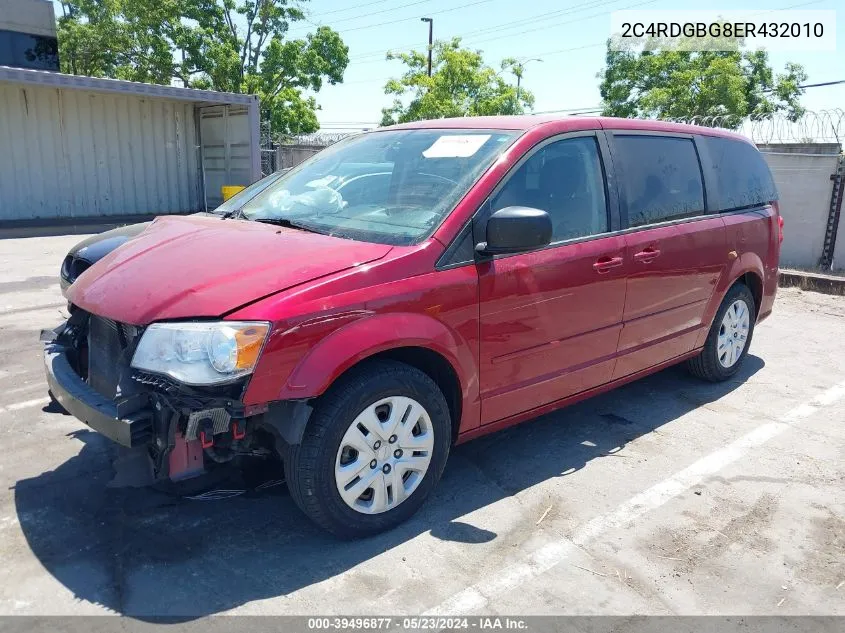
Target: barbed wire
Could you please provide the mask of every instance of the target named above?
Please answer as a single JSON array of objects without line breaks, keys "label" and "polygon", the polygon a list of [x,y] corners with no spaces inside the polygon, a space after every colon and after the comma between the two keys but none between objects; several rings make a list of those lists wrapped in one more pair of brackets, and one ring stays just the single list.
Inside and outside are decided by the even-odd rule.
[{"label": "barbed wire", "polygon": [[[802,116],[794,120],[782,113],[744,117],[733,115],[715,115],[685,118],[677,118],[663,119],[674,122],[730,130],[746,136],[758,144],[779,143],[845,143],[845,109],[836,108],[827,110],[805,111]],[[313,147],[327,147],[357,132],[317,132],[310,134],[298,135],[285,137],[279,140],[280,145],[295,145]]]},{"label": "barbed wire", "polygon": [[317,132],[312,134],[297,135],[281,138],[279,142],[282,145],[292,145],[320,147],[325,147],[333,144],[357,132],[339,132],[333,133],[321,132]]},{"label": "barbed wire", "polygon": [[725,129],[737,132],[752,139],[757,144],[774,143],[819,143],[828,142],[841,144],[845,139],[845,110],[836,108],[827,110],[807,111],[801,116],[794,120],[782,113],[754,116],[744,118],[733,115],[721,115],[694,117],[682,119],[670,119],[671,121],[709,127]]}]

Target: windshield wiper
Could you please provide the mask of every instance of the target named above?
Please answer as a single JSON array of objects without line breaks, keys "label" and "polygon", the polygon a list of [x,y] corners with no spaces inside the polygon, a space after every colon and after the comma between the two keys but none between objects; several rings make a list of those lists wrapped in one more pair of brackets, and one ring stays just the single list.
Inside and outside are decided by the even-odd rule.
[{"label": "windshield wiper", "polygon": [[243,217],[241,208],[237,208],[229,211],[221,215],[221,219],[238,219]]},{"label": "windshield wiper", "polygon": [[320,232],[308,226],[287,218],[255,218],[255,222],[270,224],[287,228],[292,228],[309,232],[320,233]]}]

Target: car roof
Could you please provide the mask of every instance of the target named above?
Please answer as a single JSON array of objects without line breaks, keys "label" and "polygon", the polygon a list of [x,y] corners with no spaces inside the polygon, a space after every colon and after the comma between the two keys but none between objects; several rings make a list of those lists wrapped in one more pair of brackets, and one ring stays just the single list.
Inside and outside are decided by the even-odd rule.
[{"label": "car roof", "polygon": [[568,116],[557,114],[539,115],[489,116],[448,118],[427,120],[406,123],[380,128],[376,131],[419,129],[472,129],[525,131],[531,129],[554,126],[559,131],[562,124],[571,123],[571,128],[582,130],[589,127],[623,130],[635,130],[697,134],[726,137],[749,142],[747,138],[726,130],[657,120],[629,119],[625,118]]},{"label": "car roof", "polygon": [[[513,130],[526,130],[544,124],[563,120],[570,117],[563,117],[559,115],[514,115],[510,116],[492,116],[462,117],[434,119],[411,122],[382,128],[386,130],[395,129],[418,129],[422,128],[435,129],[461,128],[466,129]],[[588,117],[592,119],[597,119],[597,117]]]}]

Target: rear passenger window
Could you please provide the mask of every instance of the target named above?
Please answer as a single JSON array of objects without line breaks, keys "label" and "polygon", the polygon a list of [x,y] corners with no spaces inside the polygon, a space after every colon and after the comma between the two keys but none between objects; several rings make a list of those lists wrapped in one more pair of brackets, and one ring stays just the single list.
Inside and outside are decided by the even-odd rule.
[{"label": "rear passenger window", "polygon": [[615,135],[615,144],[624,172],[623,189],[626,195],[628,214],[628,225],[633,227],[698,215],[704,212],[704,193],[702,175],[695,146],[692,139],[641,135]]},{"label": "rear passenger window", "polygon": [[762,155],[750,144],[739,140],[717,137],[704,137],[712,164],[712,168],[716,176],[718,210],[723,211],[766,204],[778,199],[777,191],[769,169]]},{"label": "rear passenger window", "polygon": [[546,145],[528,158],[509,178],[504,186],[492,200],[492,212],[510,206],[524,206],[545,210],[550,216],[553,226],[552,242],[556,242],[608,232],[608,221],[603,172],[596,139],[592,136],[560,140]]}]

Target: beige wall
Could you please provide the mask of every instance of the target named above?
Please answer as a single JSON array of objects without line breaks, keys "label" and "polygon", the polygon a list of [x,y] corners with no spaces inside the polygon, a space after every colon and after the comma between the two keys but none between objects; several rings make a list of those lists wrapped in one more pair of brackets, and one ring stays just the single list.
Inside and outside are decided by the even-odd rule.
[{"label": "beige wall", "polygon": [[[780,211],[785,223],[785,238],[782,246],[780,262],[782,267],[812,268],[817,266],[822,253],[826,226],[828,220],[833,183],[829,177],[836,172],[840,158],[838,145],[833,144],[792,144],[788,145],[759,145],[771,171],[780,196]],[[842,245],[845,240],[845,223],[840,223],[839,242],[840,261],[845,255]]]}]

